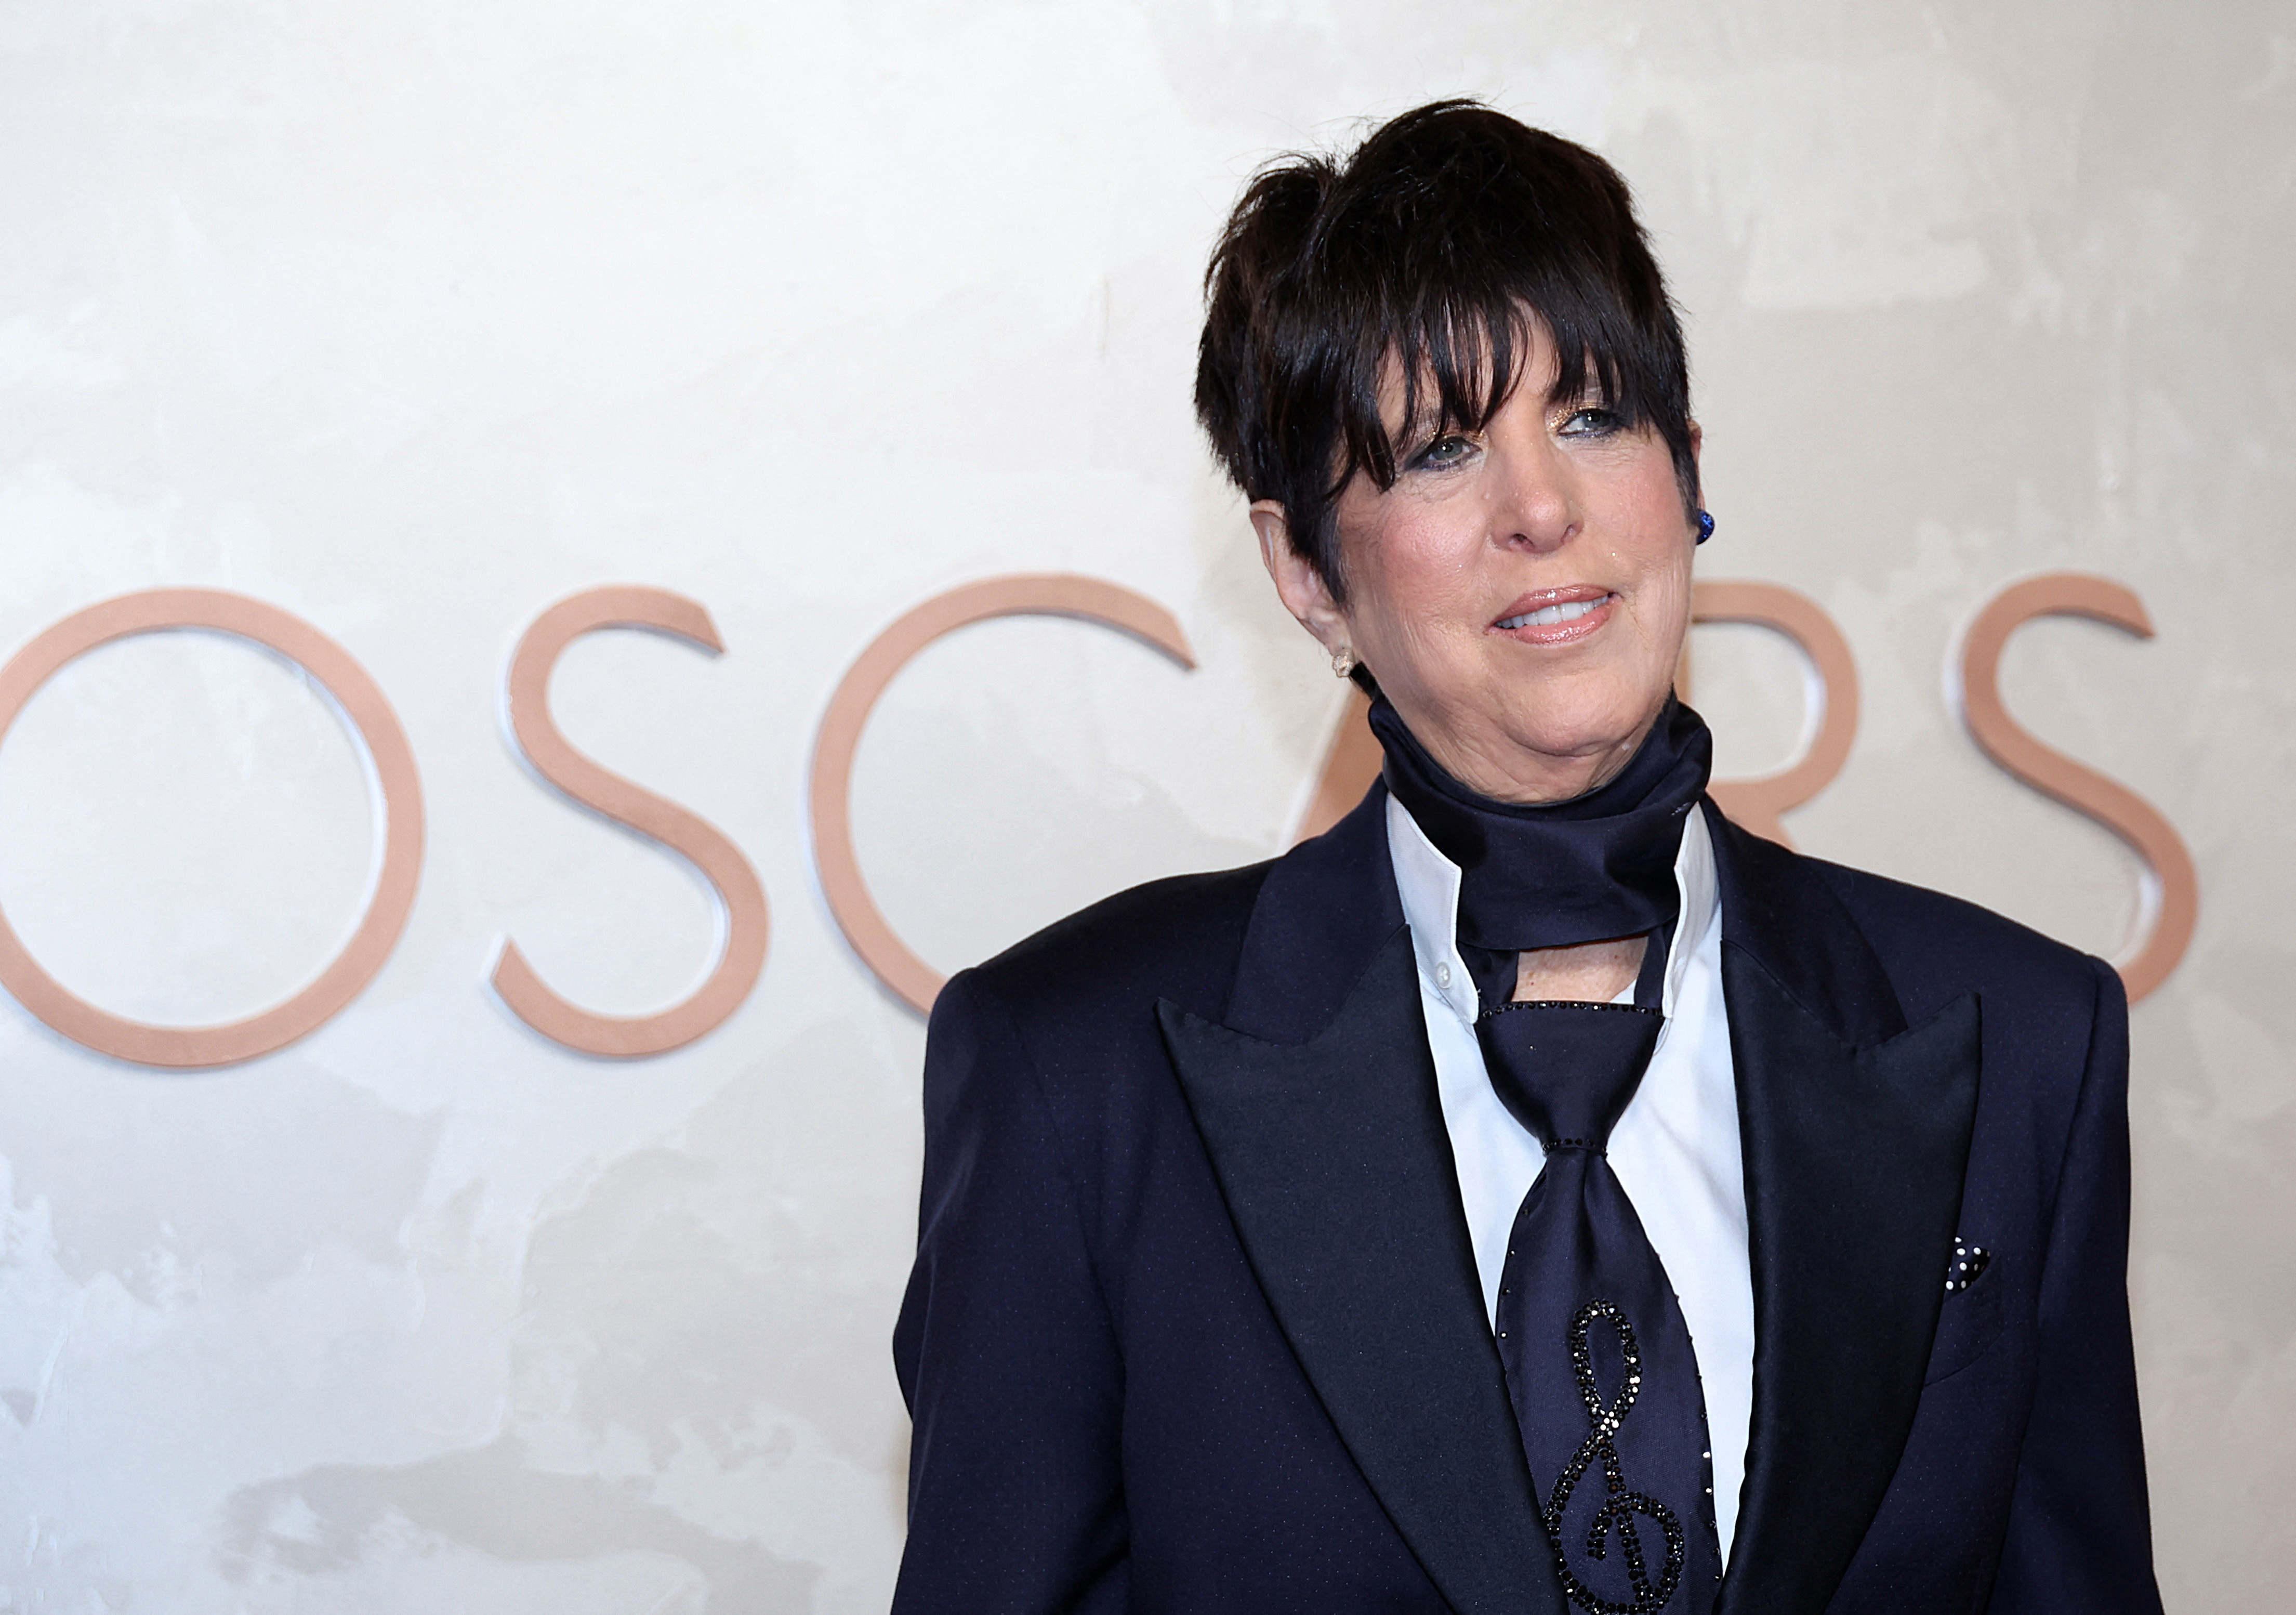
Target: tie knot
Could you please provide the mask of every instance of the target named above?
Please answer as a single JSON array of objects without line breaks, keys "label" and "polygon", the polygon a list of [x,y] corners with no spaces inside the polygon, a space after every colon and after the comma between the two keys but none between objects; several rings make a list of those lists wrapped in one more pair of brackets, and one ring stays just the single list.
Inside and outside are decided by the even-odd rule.
[{"label": "tie knot", "polygon": [[1531,1002],[1503,1005],[1479,1017],[1475,1027],[1493,1086],[1510,1112],[1548,1149],[1605,1150],[1612,1128],[1630,1101],[1652,1058],[1664,1019],[1659,1011],[1629,1005],[1562,1002]]}]

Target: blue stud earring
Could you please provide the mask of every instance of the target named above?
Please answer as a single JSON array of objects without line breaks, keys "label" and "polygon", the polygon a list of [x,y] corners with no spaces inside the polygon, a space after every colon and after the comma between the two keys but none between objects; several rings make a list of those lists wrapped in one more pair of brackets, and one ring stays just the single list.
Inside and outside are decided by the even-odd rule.
[{"label": "blue stud earring", "polygon": [[1715,518],[1707,511],[1701,509],[1697,513],[1698,535],[1696,544],[1702,545],[1712,537],[1715,529]]}]

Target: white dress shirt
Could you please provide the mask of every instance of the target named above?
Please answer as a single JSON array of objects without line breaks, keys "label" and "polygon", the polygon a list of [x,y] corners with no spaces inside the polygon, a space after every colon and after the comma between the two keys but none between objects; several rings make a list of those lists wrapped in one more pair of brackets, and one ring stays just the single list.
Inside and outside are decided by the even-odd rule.
[{"label": "white dress shirt", "polygon": [[[1611,1134],[1607,1155],[1673,1285],[1694,1349],[1711,1437],[1717,1528],[1726,1564],[1733,1540],[1751,1419],[1754,1325],[1739,1124],[1720,969],[1720,912],[1712,849],[1702,810],[1689,815],[1675,868],[1681,904],[1662,990],[1663,1028],[1647,1072]],[[1430,841],[1406,810],[1390,796],[1386,805],[1390,857],[1416,958],[1425,1022],[1488,1316],[1494,1316],[1509,1229],[1545,1162],[1539,1142],[1508,1112],[1491,1085],[1472,1026],[1479,1009],[1475,987],[1456,944],[1460,871]]]}]

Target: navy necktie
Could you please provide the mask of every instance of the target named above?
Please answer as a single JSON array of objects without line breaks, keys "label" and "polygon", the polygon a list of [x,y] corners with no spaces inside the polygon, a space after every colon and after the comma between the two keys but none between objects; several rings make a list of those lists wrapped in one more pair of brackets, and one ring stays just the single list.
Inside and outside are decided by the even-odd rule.
[{"label": "navy necktie", "polygon": [[1605,1153],[1611,1132],[1648,1068],[1663,1021],[1658,1010],[1628,1004],[1535,1002],[1501,1004],[1480,1016],[1476,1028],[1493,1085],[1511,1112],[1546,1148],[1546,1163],[1512,1226],[1496,1309],[1496,1331],[1525,1452],[1566,1597],[1589,1615],[1708,1615],[1722,1572],[1711,1491],[1711,1448],[1693,1345],[1669,1280]]}]

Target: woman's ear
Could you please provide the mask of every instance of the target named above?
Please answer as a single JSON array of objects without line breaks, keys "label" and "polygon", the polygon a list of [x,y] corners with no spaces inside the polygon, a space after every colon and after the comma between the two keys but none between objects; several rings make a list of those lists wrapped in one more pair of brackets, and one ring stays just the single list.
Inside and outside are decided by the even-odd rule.
[{"label": "woman's ear", "polygon": [[1334,600],[1323,576],[1291,541],[1286,511],[1279,501],[1266,499],[1254,502],[1248,512],[1258,538],[1263,562],[1286,610],[1331,653],[1352,648],[1350,630],[1344,612]]}]

